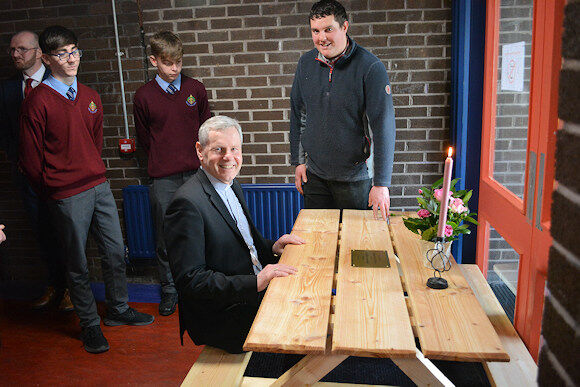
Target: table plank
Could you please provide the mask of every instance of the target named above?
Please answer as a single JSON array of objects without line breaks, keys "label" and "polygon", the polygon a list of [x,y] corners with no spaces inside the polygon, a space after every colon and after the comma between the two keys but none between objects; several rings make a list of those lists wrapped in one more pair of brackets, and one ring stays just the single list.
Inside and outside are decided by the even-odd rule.
[{"label": "table plank", "polygon": [[[410,321],[391,241],[387,222],[380,220],[374,220],[372,211],[343,210],[337,281],[336,301],[332,347],[332,352],[361,356],[384,357],[411,357],[415,355],[416,348]],[[352,249],[373,250],[387,250],[391,268],[363,268],[351,266],[351,253]]]},{"label": "table plank", "polygon": [[537,384],[536,379],[538,371],[537,365],[528,351],[488,284],[477,265],[469,264],[471,265],[463,264],[459,266],[468,281],[482,307],[488,316],[504,347],[510,356],[510,362],[486,362],[483,365],[489,377],[492,386],[533,386]]},{"label": "table plank", "polygon": [[249,352],[238,354],[232,354],[220,349],[213,347],[205,346],[201,354],[191,368],[180,387],[199,386],[238,386],[241,384],[246,367],[253,353]]},{"label": "table plank", "polygon": [[281,257],[280,262],[296,267],[299,273],[286,277],[275,278],[271,281],[244,345],[245,350],[253,351],[307,354],[308,353],[325,353],[336,255],[340,212],[336,210],[301,210],[291,233],[304,238],[307,243],[303,245],[287,245]]},{"label": "table plank", "polygon": [[452,266],[450,271],[443,273],[443,277],[449,282],[449,288],[442,290],[429,289],[426,285],[426,280],[433,275],[433,271],[423,266],[424,253],[430,245],[419,239],[417,235],[406,229],[401,218],[395,217],[391,219],[392,236],[400,261],[410,300],[411,312],[415,319],[422,352],[427,358],[460,361],[509,361],[509,356],[504,350],[498,336],[458,266],[452,258]]}]

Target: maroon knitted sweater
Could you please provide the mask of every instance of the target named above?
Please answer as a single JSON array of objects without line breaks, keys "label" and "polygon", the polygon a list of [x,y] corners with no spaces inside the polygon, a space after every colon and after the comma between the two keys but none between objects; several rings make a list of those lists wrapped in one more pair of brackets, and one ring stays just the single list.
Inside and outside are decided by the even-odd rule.
[{"label": "maroon knitted sweater", "polygon": [[172,96],[160,88],[155,78],[138,89],[134,98],[134,118],[139,144],[144,148],[148,155],[148,174],[152,177],[164,177],[177,173],[198,169],[200,164],[195,151],[195,144],[198,139],[198,130],[202,123],[210,117],[210,110],[206,91],[204,85],[198,81],[182,74],[180,90]]},{"label": "maroon knitted sweater", "polygon": [[97,92],[90,88],[79,83],[75,101],[69,100],[45,84],[41,84],[32,91],[22,104],[20,119],[20,166],[39,195],[46,199],[62,199],[75,195],[104,182],[106,169],[101,156],[103,140],[103,110],[100,98]]}]

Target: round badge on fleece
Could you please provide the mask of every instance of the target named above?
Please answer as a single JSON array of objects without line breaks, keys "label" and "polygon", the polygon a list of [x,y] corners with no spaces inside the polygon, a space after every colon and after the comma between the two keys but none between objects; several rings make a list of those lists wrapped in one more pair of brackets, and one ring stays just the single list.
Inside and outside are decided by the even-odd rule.
[{"label": "round badge on fleece", "polygon": [[391,87],[388,83],[385,87],[385,91],[387,95],[390,95],[391,93]]}]

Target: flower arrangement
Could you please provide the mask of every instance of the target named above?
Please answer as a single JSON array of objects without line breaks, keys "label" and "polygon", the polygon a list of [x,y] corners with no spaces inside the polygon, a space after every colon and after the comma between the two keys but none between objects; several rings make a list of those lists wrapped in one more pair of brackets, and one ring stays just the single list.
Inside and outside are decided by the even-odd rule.
[{"label": "flower arrangement", "polygon": [[[405,226],[414,233],[421,235],[421,239],[428,241],[435,241],[437,234],[441,201],[443,197],[443,191],[442,187],[443,177],[428,188],[419,189],[420,196],[417,198],[420,208],[417,213],[418,217],[403,218]],[[450,186],[449,201],[447,220],[444,233],[446,241],[453,241],[457,239],[460,234],[470,234],[469,224],[463,224],[464,221],[477,225],[479,223],[473,218],[478,214],[469,212],[468,202],[472,195],[472,190],[456,190],[455,186],[459,179],[453,179]]]}]

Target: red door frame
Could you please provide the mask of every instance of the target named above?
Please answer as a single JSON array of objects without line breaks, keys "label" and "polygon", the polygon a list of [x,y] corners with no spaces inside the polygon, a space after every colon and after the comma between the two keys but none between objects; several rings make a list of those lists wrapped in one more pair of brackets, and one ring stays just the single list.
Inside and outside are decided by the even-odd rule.
[{"label": "red door frame", "polygon": [[[554,175],[555,131],[557,127],[558,78],[561,60],[560,47],[564,0],[534,0],[530,100],[525,187],[528,188],[530,157],[535,156],[536,167],[535,187],[530,198],[525,188],[524,201],[493,179],[493,170],[496,114],[496,94],[499,42],[500,0],[488,0],[487,7],[483,111],[482,126],[482,148],[479,202],[479,222],[477,248],[477,264],[486,276],[488,265],[488,243],[491,224],[520,256],[520,263],[514,325],[533,356],[537,361],[549,247],[551,243],[550,231],[550,212]],[[536,203],[541,182],[543,188],[541,204]],[[528,199],[533,201],[532,214],[526,213]],[[540,176],[540,158],[543,153],[544,174]],[[541,219],[536,223],[536,217],[541,207]]]}]

